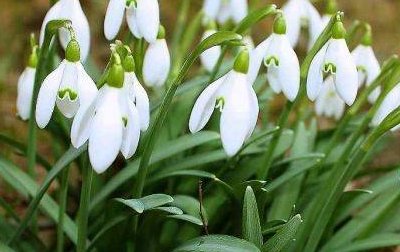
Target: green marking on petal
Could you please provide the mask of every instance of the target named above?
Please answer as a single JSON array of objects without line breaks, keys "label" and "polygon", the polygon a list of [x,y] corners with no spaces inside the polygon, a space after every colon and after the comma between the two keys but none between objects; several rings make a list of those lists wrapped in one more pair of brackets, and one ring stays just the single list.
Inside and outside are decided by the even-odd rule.
[{"label": "green marking on petal", "polygon": [[365,66],[360,65],[358,66],[357,67],[357,71],[361,72],[366,73],[367,71]]},{"label": "green marking on petal", "polygon": [[218,109],[219,109],[220,112],[222,112],[225,104],[225,100],[224,97],[220,96],[222,97],[218,97],[216,100],[216,104],[215,108]]},{"label": "green marking on petal", "polygon": [[335,64],[331,63],[325,63],[324,66],[323,70],[325,73],[329,73],[334,74],[336,73],[336,68]]},{"label": "green marking on petal", "polygon": [[72,101],[76,100],[78,97],[78,93],[73,90],[69,88],[65,88],[67,89],[63,89],[58,91],[58,95],[59,99],[65,99],[67,96]]},{"label": "green marking on petal", "polygon": [[268,67],[273,66],[278,67],[279,65],[279,59],[275,56],[271,56],[267,58],[264,61],[264,65]]},{"label": "green marking on petal", "polygon": [[136,8],[137,7],[137,3],[136,0],[126,0],[126,7],[128,8],[132,6]]},{"label": "green marking on petal", "polygon": [[128,119],[127,117],[122,117],[122,122],[123,120],[124,127],[127,127]]}]

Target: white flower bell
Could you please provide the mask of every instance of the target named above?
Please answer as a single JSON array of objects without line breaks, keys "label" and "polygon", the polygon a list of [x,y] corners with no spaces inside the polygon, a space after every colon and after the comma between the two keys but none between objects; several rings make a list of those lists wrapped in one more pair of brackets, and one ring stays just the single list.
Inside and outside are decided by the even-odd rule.
[{"label": "white flower bell", "polygon": [[331,117],[337,120],[341,118],[345,110],[345,105],[344,101],[340,98],[336,92],[335,87],[334,80],[332,76],[330,76],[325,79],[323,86],[319,95],[316,100],[315,105],[316,114],[319,116]]},{"label": "white flower bell", "polygon": [[154,43],[150,43],[147,49],[144,57],[143,66],[143,77],[145,84],[151,87],[154,86],[159,87],[165,84],[168,77],[171,65],[171,60],[169,50],[165,38],[165,30],[163,26],[160,26],[158,37]]},{"label": "white flower bell", "polygon": [[310,36],[309,41],[309,49],[312,46],[320,34],[322,25],[320,16],[318,12],[315,7],[311,4],[309,0],[289,0],[282,8],[285,17],[287,21],[287,34],[292,47],[295,47],[298,43],[300,36],[302,26],[307,26],[309,31]]},{"label": "white flower bell", "polygon": [[[203,67],[209,72],[213,71],[213,70],[216,65],[221,54],[221,46],[215,46],[211,48],[210,48],[205,51],[200,55],[200,59]],[[204,34],[202,40],[203,40],[207,38],[217,32],[216,30],[215,23],[211,22],[207,28],[207,29]]]},{"label": "white flower bell", "polygon": [[34,84],[36,72],[37,60],[37,52],[38,46],[33,46],[31,55],[30,55],[27,67],[25,69],[21,75],[18,80],[17,95],[17,113],[22,120],[26,120],[30,118],[31,107],[33,94]]},{"label": "white flower bell", "polygon": [[198,98],[194,106],[190,117],[189,128],[193,134],[203,129],[209,120],[215,108],[221,110],[220,127],[221,139],[225,152],[230,156],[235,155],[240,149],[243,144],[251,135],[256,125],[259,109],[257,98],[254,90],[247,80],[246,74],[248,70],[248,60],[249,55],[247,50],[243,50],[236,59],[234,69],[208,86],[201,94]]},{"label": "white flower bell", "polygon": [[[359,87],[361,87],[365,82],[368,87],[376,78],[379,74],[381,70],[380,65],[371,46],[372,42],[372,37],[371,32],[369,29],[364,36],[360,45],[359,45],[353,50],[352,55],[356,64],[359,76]],[[368,98],[370,103],[374,103],[378,97],[380,93],[380,88],[377,88],[372,92]]]},{"label": "white flower bell", "polygon": [[141,125],[139,112],[136,107],[131,98],[124,87],[124,73],[119,56],[113,56],[115,62],[111,68],[107,79],[107,83],[100,89],[96,98],[89,106],[83,107],[79,110],[73,122],[71,130],[71,140],[73,145],[77,148],[81,146],[88,140],[88,149],[90,162],[93,168],[97,173],[102,173],[110,167],[121,151],[126,160],[133,156],[136,151],[139,142]]},{"label": "white flower bell", "polygon": [[300,68],[297,56],[290,44],[286,34],[286,27],[284,18],[280,16],[275,20],[273,34],[255,48],[252,52],[250,58],[250,64],[248,76],[248,79],[251,84],[255,83],[260,67],[261,63],[264,59],[264,64],[268,67],[267,78],[269,83],[274,92],[279,93],[282,91],[290,101],[294,101],[298,94],[300,83]]},{"label": "white flower bell", "polygon": [[159,5],[157,0],[110,0],[106,13],[104,24],[104,33],[107,39],[110,40],[114,39],[117,35],[121,27],[124,18],[124,14],[126,10],[126,19],[130,30],[136,38],[144,38],[148,43],[155,43],[160,23]]},{"label": "white flower bell", "polygon": [[204,14],[205,12],[206,21],[213,20],[217,20],[221,25],[231,19],[236,23],[238,23],[247,16],[248,10],[248,5],[247,0],[205,0],[203,6]]},{"label": "white flower bell", "polygon": [[65,117],[70,118],[74,117],[80,106],[86,106],[92,102],[97,93],[97,89],[96,85],[91,78],[85,71],[80,61],[79,46],[77,40],[71,40],[66,49],[66,57],[56,69],[46,77],[40,88],[36,108],[36,120],[39,127],[44,128],[49,122],[53,113],[56,104],[58,108]]},{"label": "white flower bell", "polygon": [[[399,83],[387,94],[378,110],[375,115],[372,121],[372,125],[374,126],[378,126],[389,114],[399,107],[400,107],[400,83]],[[394,128],[391,130],[396,130],[400,128],[398,126]]]},{"label": "white flower bell", "polygon": [[314,101],[318,96],[323,85],[324,74],[333,74],[335,86],[336,91],[343,101],[350,106],[353,104],[356,98],[358,89],[358,74],[356,65],[350,53],[345,40],[345,30],[341,21],[337,20],[334,25],[332,38],[323,47],[316,55],[312,61],[309,69],[307,81],[307,94],[310,100]]},{"label": "white flower bell", "polygon": [[[83,11],[79,0],[60,0],[52,6],[47,13],[45,17],[41,28],[40,37],[40,45],[42,45],[44,40],[44,35],[46,26],[49,21],[60,19],[64,19],[71,20],[72,26],[76,34],[76,38],[78,41],[81,48],[81,58],[84,62],[89,54],[90,46],[90,29],[88,21]],[[60,29],[60,42],[65,49],[71,39],[69,32],[65,29]]]}]

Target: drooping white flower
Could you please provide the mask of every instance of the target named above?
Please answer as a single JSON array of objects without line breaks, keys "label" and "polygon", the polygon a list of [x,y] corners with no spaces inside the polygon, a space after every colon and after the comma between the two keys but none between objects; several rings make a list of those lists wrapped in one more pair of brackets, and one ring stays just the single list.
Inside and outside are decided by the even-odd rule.
[{"label": "drooping white flower", "polygon": [[[49,21],[60,19],[64,19],[71,20],[73,28],[76,34],[76,38],[78,41],[81,48],[81,57],[83,61],[87,58],[90,48],[90,29],[88,21],[83,11],[79,0],[60,0],[52,6],[47,13],[45,17],[41,28],[40,37],[40,45],[42,45],[44,40],[45,30],[46,26]],[[69,32],[64,28],[60,30],[60,42],[65,49],[71,39]]]},{"label": "drooping white flower", "polygon": [[322,25],[320,16],[318,12],[315,7],[311,4],[309,0],[289,0],[282,8],[285,17],[287,21],[287,34],[292,47],[295,47],[298,43],[300,37],[301,29],[304,26],[308,27],[309,32],[310,36],[309,41],[309,49],[312,46],[320,34]]},{"label": "drooping white flower", "polygon": [[151,86],[162,86],[167,80],[171,65],[171,60],[169,50],[165,38],[165,32],[164,28],[160,25],[160,31],[157,39],[154,43],[150,43],[147,49],[144,57],[143,66],[143,77],[146,85]]},{"label": "drooping white flower", "polygon": [[221,138],[224,150],[229,156],[233,156],[239,151],[245,140],[249,138],[254,130],[257,120],[259,110],[257,98],[252,86],[248,83],[246,75],[248,63],[248,56],[242,56],[248,51],[242,51],[237,58],[235,62],[244,61],[240,64],[235,64],[234,69],[208,86],[197,99],[192,111],[189,122],[189,129],[193,134],[203,129],[209,120],[215,108],[221,110],[220,127]]},{"label": "drooping white flower", "polygon": [[[376,79],[379,74],[381,70],[380,65],[376,57],[371,45],[371,35],[369,31],[364,36],[362,44],[359,45],[353,50],[352,55],[356,64],[358,72],[359,80],[359,87],[361,87],[365,82],[368,87],[372,82]],[[370,103],[374,103],[378,97],[380,93],[380,88],[378,87],[369,95],[368,99]]]},{"label": "drooping white flower", "polygon": [[[372,125],[374,126],[378,126],[389,114],[399,107],[400,107],[400,83],[399,83],[387,94],[378,110],[375,115],[372,121]],[[394,128],[391,130],[396,130],[400,128],[398,126]]]},{"label": "drooping white flower", "polygon": [[282,91],[289,100],[292,101],[296,98],[299,90],[300,82],[300,68],[297,56],[290,44],[286,34],[285,22],[283,17],[278,17],[275,22],[273,34],[268,38],[257,46],[252,52],[250,56],[250,64],[248,76],[248,79],[251,84],[255,83],[260,67],[261,63],[264,59],[264,64],[268,67],[267,78],[269,83],[274,92],[279,93]]},{"label": "drooping white flower", "polygon": [[30,115],[32,99],[33,94],[34,82],[36,72],[36,68],[29,66],[28,65],[19,78],[18,83],[17,107],[17,112],[21,119],[25,120],[29,119]]},{"label": "drooping white flower", "polygon": [[335,87],[334,80],[332,76],[328,76],[325,80],[320,93],[317,98],[315,104],[315,108],[317,116],[322,116],[331,117],[337,120],[341,118],[345,110],[345,105],[344,101],[340,98],[336,92]]},{"label": "drooping white flower", "polygon": [[314,101],[318,96],[323,85],[323,81],[324,73],[333,75],[336,91],[341,98],[346,104],[351,105],[353,104],[356,98],[358,89],[358,74],[356,65],[350,53],[344,38],[345,31],[342,22],[336,21],[332,38],[323,47],[316,55],[312,61],[309,69],[307,81],[307,94],[310,100]]},{"label": "drooping white flower", "polygon": [[239,23],[242,19],[246,17],[248,12],[248,5],[247,0],[205,0],[203,6],[204,13],[207,21],[212,20],[217,20],[221,25],[231,19],[236,23]]},{"label": "drooping white flower", "polygon": [[71,40],[66,49],[66,57],[56,69],[45,78],[40,88],[36,108],[36,120],[39,127],[44,128],[49,122],[53,113],[55,104],[65,117],[70,118],[74,117],[80,106],[86,106],[92,102],[97,93],[97,88],[94,82],[88,74],[87,74],[79,60],[79,46],[75,40]]},{"label": "drooping white flower", "polygon": [[93,168],[97,173],[103,173],[114,162],[120,151],[127,160],[133,156],[136,151],[140,137],[140,130],[148,127],[141,122],[140,113],[132,100],[132,96],[127,91],[129,79],[124,87],[124,73],[120,61],[113,66],[118,70],[109,72],[116,76],[108,78],[107,82],[99,91],[97,96],[89,106],[81,107],[74,119],[71,130],[71,143],[77,148],[81,146],[87,141],[90,161]]},{"label": "drooping white flower", "polygon": [[[217,63],[219,58],[221,54],[221,46],[215,46],[211,48],[210,48],[205,51],[200,55],[200,59],[203,66],[207,71],[211,72],[214,68]],[[216,33],[216,29],[210,29],[206,31],[205,32],[203,36],[203,40],[207,38],[213,34]]]},{"label": "drooping white flower", "polygon": [[104,24],[104,33],[107,39],[110,40],[114,39],[117,35],[123,22],[125,10],[126,12],[126,17],[129,29],[136,38],[144,38],[148,43],[155,43],[160,23],[159,5],[157,0],[110,0],[106,13]]}]

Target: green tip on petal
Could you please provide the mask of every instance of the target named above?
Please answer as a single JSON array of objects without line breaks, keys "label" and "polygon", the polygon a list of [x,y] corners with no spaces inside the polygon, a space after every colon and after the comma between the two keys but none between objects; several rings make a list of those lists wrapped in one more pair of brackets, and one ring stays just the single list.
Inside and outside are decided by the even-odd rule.
[{"label": "green tip on petal", "polygon": [[113,53],[113,54],[111,58],[111,66],[108,72],[107,81],[108,85],[117,88],[122,88],[124,80],[124,69],[121,63],[121,61],[120,57],[117,53]]},{"label": "green tip on petal", "polygon": [[157,39],[165,39],[166,31],[165,32],[165,27],[162,25],[160,25],[157,37]]},{"label": "green tip on petal", "polygon": [[123,67],[125,71],[126,72],[134,72],[135,70],[135,64],[134,57],[131,55],[127,55],[129,56],[126,56],[123,62]]},{"label": "green tip on petal", "polygon": [[78,41],[74,39],[72,39],[68,44],[66,50],[65,58],[70,62],[79,62],[80,60],[80,47]]},{"label": "green tip on petal", "polygon": [[371,28],[369,24],[366,25],[366,30],[361,40],[361,44],[367,46],[371,46],[373,42],[372,33],[372,32]]},{"label": "green tip on petal", "polygon": [[235,60],[233,69],[237,72],[243,73],[246,74],[248,73],[249,65],[249,53],[248,49],[243,49],[238,55]]},{"label": "green tip on petal", "polygon": [[337,20],[333,26],[332,34],[332,38],[337,39],[341,39],[345,38],[346,34],[346,31],[342,21],[338,20],[338,22]]},{"label": "green tip on petal", "polygon": [[275,19],[273,26],[273,32],[276,34],[286,34],[286,21],[282,14],[283,13],[279,13],[277,17]]},{"label": "green tip on petal", "polygon": [[330,15],[334,15],[337,12],[338,8],[337,1],[335,0],[328,0],[326,4],[325,13]]}]

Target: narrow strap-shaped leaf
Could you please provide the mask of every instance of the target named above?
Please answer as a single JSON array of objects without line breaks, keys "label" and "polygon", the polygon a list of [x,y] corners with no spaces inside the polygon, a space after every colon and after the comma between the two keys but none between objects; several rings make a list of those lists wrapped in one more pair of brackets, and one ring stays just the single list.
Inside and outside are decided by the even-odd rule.
[{"label": "narrow strap-shaped leaf", "polygon": [[246,189],[244,199],[243,205],[242,228],[242,234],[244,239],[251,242],[257,246],[257,247],[261,248],[262,244],[263,244],[263,240],[260,221],[256,199],[256,198],[252,189],[249,185]]},{"label": "narrow strap-shaped leaf", "polygon": [[300,225],[302,222],[301,216],[300,215],[296,215],[286,224],[271,238],[263,245],[262,250],[264,252],[277,252],[284,251],[285,246],[286,246],[292,242]]},{"label": "narrow strap-shaped leaf", "polygon": [[356,241],[351,244],[345,246],[338,249],[332,250],[330,251],[332,252],[337,251],[346,252],[367,251],[387,247],[396,246],[400,245],[400,234],[388,233],[386,234],[380,234],[361,240]]}]

